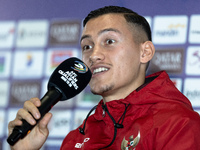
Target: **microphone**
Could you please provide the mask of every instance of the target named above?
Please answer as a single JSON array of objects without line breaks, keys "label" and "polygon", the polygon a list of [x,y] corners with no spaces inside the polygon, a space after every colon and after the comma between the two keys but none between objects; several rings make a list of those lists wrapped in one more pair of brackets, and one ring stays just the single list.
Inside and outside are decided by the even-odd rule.
[{"label": "microphone", "polygon": [[[72,57],[62,62],[55,70],[50,77],[49,81],[48,82],[47,89],[48,89],[46,93],[41,99],[41,105],[42,106],[38,107],[39,111],[41,114],[41,118],[59,101],[63,101],[71,98],[80,93],[88,84],[91,78],[92,74],[86,64],[85,64],[80,60],[78,58]],[[7,142],[12,146],[20,139],[24,138],[35,125],[33,126],[23,119],[22,120],[23,124],[20,126],[15,126],[11,135],[7,138]],[[37,121],[37,122],[41,119],[35,121]]]}]

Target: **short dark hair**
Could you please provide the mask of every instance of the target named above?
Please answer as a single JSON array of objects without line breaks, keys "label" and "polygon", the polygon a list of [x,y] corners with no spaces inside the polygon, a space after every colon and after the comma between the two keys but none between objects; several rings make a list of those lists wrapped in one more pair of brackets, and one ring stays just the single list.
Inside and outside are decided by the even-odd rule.
[{"label": "short dark hair", "polygon": [[122,14],[124,15],[124,17],[128,23],[131,23],[136,26],[142,29],[145,33],[149,41],[152,41],[151,32],[151,30],[149,24],[146,19],[142,16],[135,12],[130,9],[124,7],[114,6],[106,6],[101,8],[100,8],[90,12],[84,20],[83,23],[83,27],[85,27],[85,26],[90,19],[96,18],[102,15],[111,13]]}]

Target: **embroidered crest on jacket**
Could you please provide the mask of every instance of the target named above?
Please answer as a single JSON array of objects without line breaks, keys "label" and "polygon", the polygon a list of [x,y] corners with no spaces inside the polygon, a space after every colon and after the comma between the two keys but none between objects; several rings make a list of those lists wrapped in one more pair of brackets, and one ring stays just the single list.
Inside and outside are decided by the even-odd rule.
[{"label": "embroidered crest on jacket", "polygon": [[121,150],[132,150],[136,147],[140,140],[140,132],[138,132],[138,134],[134,139],[134,137],[132,134],[129,138],[129,140],[126,140],[124,136],[122,143],[121,144]]}]

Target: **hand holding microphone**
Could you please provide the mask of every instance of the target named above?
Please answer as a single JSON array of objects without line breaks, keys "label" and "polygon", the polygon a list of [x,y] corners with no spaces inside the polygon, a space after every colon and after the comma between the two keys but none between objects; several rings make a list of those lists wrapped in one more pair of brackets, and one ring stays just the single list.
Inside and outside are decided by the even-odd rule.
[{"label": "hand holding microphone", "polygon": [[[49,120],[50,120],[51,116],[48,112],[57,102],[61,100],[61,101],[69,99],[73,97],[78,94],[86,87],[90,80],[92,75],[89,69],[82,61],[77,58],[69,58],[59,65],[55,70],[51,76],[48,83],[48,90],[41,100],[41,102],[36,99],[32,99],[24,104],[24,109],[19,110],[17,116],[15,120],[10,122],[9,125],[9,132],[11,133],[8,138],[7,141],[10,145],[14,145],[18,140],[23,139],[32,128],[37,124],[42,126],[43,125],[48,124]],[[34,115],[32,116],[27,112],[29,111],[32,114]],[[42,123],[38,123],[39,122],[40,118]],[[36,129],[35,128],[34,132],[38,132]],[[40,116],[36,115],[40,113]],[[41,119],[44,115],[44,119]],[[33,118],[34,118],[36,122],[34,122]],[[22,125],[18,125],[22,122]],[[37,130],[40,129],[39,126]],[[13,126],[15,126],[14,128],[13,130]],[[44,133],[46,134],[48,131]],[[41,133],[40,136],[42,136]],[[30,143],[30,138],[29,141]]]}]

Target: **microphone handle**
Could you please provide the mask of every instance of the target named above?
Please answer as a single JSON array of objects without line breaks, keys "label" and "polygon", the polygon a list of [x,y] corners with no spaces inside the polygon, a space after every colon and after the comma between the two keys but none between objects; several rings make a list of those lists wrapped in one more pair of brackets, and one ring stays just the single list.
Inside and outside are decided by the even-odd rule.
[{"label": "microphone handle", "polygon": [[[53,88],[49,90],[48,90],[46,94],[42,97],[41,102],[41,106],[39,107],[38,108],[41,115],[41,118],[38,120],[36,120],[37,124],[38,122],[51,108],[61,99],[62,95],[60,91],[54,88]],[[26,120],[22,119],[23,124],[20,126],[15,126],[13,130],[13,131],[7,139],[7,142],[12,146],[20,139],[24,138],[35,125],[30,125]]]}]

